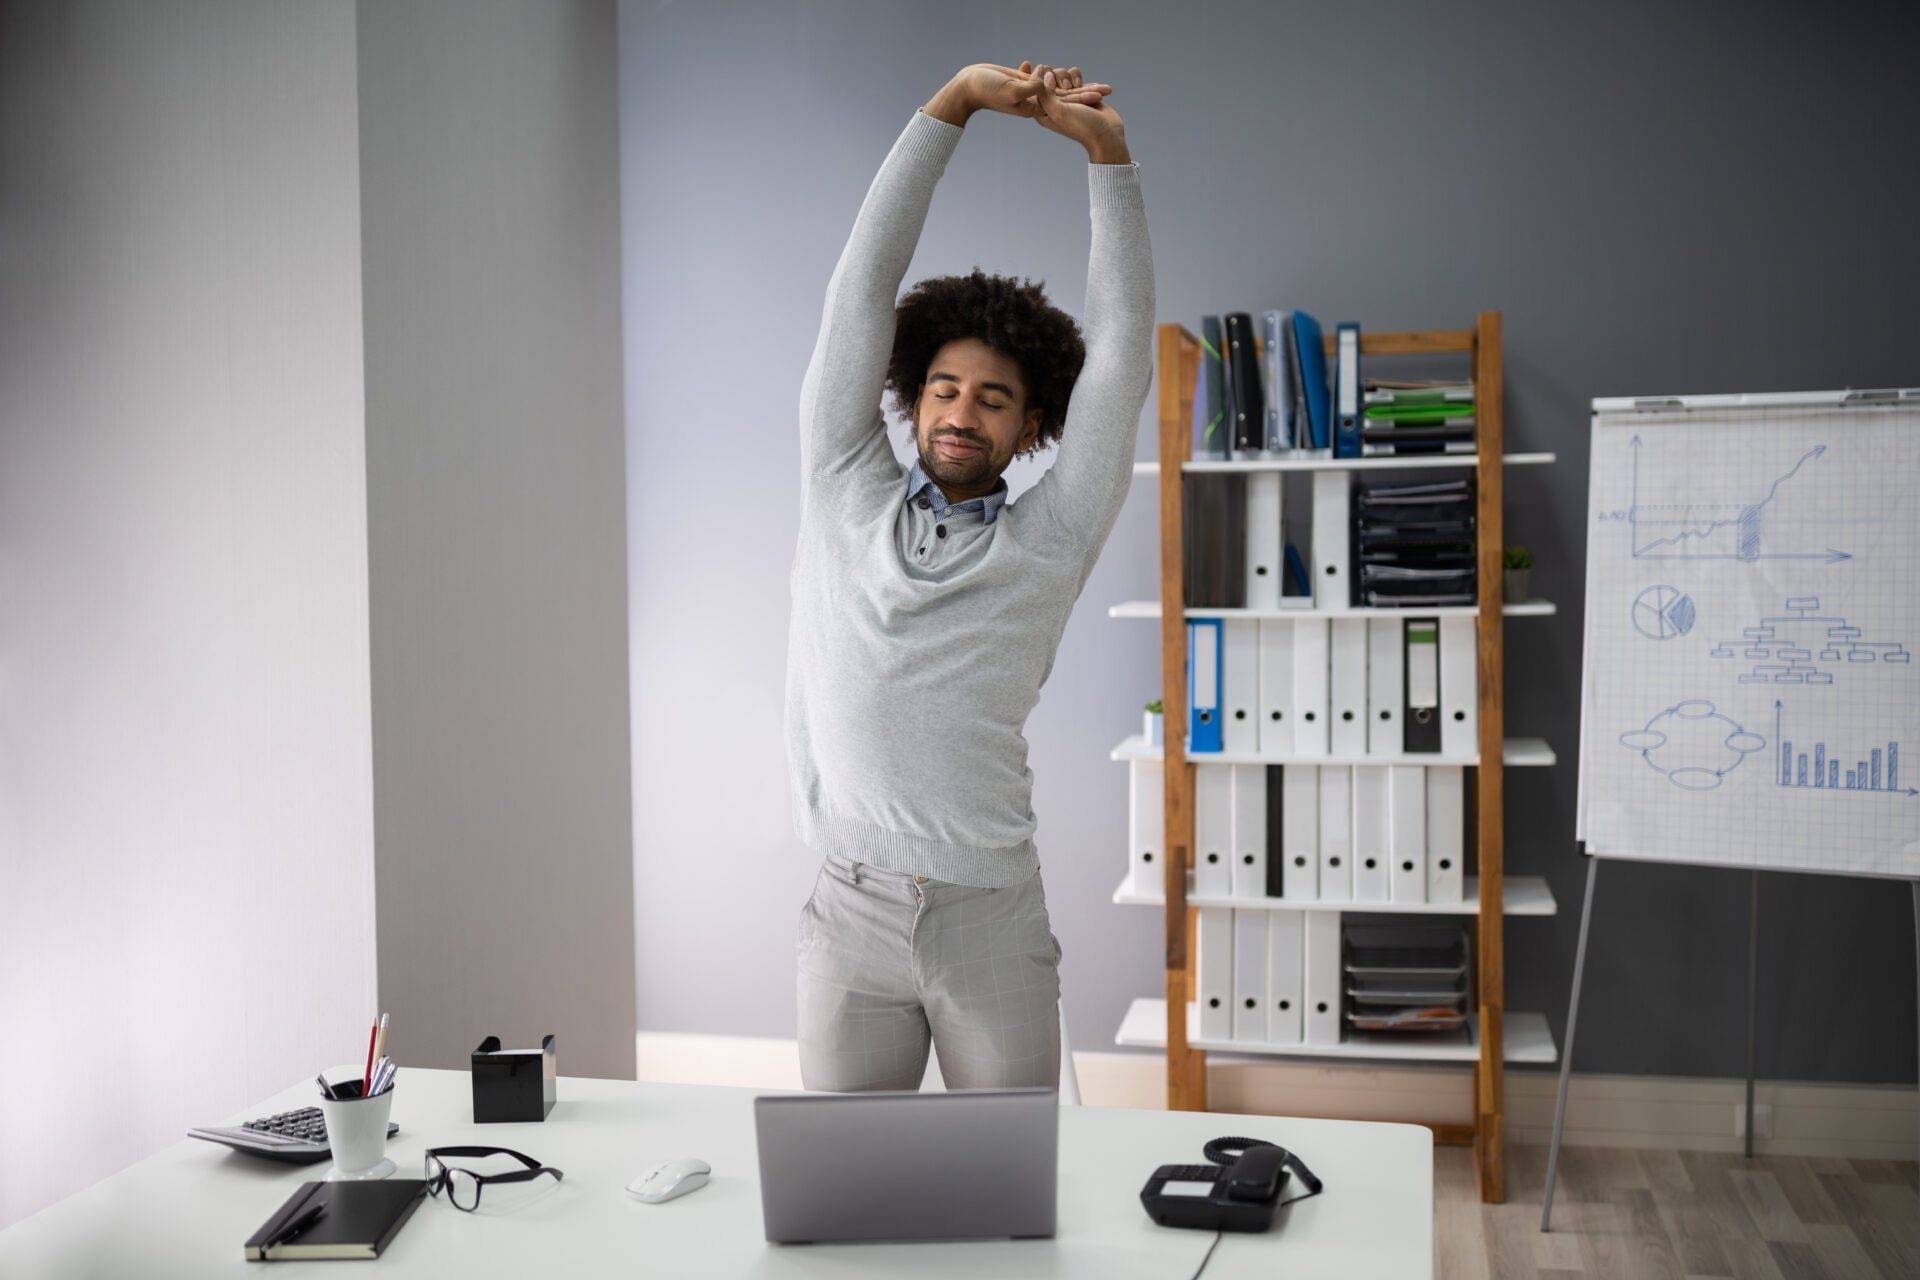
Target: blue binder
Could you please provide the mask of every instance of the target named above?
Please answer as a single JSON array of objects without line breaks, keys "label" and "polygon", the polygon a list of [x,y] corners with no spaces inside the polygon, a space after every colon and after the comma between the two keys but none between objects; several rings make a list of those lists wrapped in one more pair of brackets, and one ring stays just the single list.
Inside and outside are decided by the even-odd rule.
[{"label": "blue binder", "polygon": [[1285,561],[1289,578],[1294,585],[1293,595],[1312,598],[1312,586],[1302,558],[1294,545],[1288,544],[1285,548]]},{"label": "blue binder", "polygon": [[1221,720],[1223,637],[1223,619],[1193,619],[1187,623],[1188,654],[1187,672],[1189,720],[1187,754],[1218,753],[1223,749]]},{"label": "blue binder", "polygon": [[1331,407],[1322,329],[1318,321],[1306,312],[1294,311],[1291,318],[1301,385],[1296,390],[1307,410],[1307,429],[1303,431],[1296,424],[1296,442],[1302,447],[1325,449],[1331,446]]}]

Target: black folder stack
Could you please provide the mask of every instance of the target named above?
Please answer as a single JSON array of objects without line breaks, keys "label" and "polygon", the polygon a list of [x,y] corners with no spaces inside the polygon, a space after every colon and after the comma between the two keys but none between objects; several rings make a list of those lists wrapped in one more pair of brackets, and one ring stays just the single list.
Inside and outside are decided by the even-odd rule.
[{"label": "black folder stack", "polygon": [[1472,479],[1438,482],[1361,484],[1355,503],[1355,548],[1360,566],[1353,604],[1370,607],[1423,607],[1473,604],[1477,602],[1475,497]]},{"label": "black folder stack", "polygon": [[1351,924],[1344,926],[1347,1026],[1356,1033],[1411,1033],[1465,1043],[1470,985],[1467,932],[1458,926],[1372,925]]}]

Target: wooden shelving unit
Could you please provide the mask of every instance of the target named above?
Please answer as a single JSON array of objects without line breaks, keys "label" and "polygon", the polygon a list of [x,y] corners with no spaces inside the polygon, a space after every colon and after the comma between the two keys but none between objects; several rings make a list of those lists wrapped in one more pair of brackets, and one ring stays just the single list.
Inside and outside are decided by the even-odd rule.
[{"label": "wooden shelving unit", "polygon": [[[1119,1044],[1164,1046],[1169,1108],[1206,1110],[1206,1053],[1382,1060],[1464,1061],[1474,1063],[1474,1124],[1434,1127],[1438,1140],[1473,1144],[1481,1200],[1496,1204],[1505,1200],[1503,1074],[1504,1062],[1552,1063],[1558,1054],[1543,1015],[1506,1012],[1504,996],[1504,928],[1506,915],[1551,915],[1558,909],[1543,878],[1508,881],[1504,874],[1503,778],[1506,767],[1553,765],[1554,754],[1541,740],[1504,738],[1503,628],[1506,617],[1551,616],[1553,604],[1535,601],[1508,607],[1502,599],[1503,479],[1507,466],[1552,463],[1553,454],[1505,454],[1502,435],[1501,313],[1482,312],[1471,330],[1362,334],[1362,355],[1459,354],[1470,359],[1475,390],[1477,455],[1403,458],[1192,460],[1189,421],[1201,345],[1183,325],[1162,324],[1157,334],[1159,460],[1136,464],[1136,473],[1160,476],[1160,600],[1115,605],[1115,618],[1158,618],[1161,630],[1162,690],[1167,742],[1164,750],[1132,737],[1113,750],[1112,759],[1163,759],[1165,835],[1164,890],[1157,899],[1117,889],[1115,902],[1162,907],[1165,926],[1165,997],[1135,1000],[1115,1039]],[[1436,756],[1296,759],[1299,764],[1459,764],[1474,768],[1476,876],[1468,879],[1471,903],[1410,904],[1201,899],[1189,893],[1194,826],[1194,761],[1186,755],[1186,617],[1323,617],[1336,615],[1473,616],[1477,619],[1478,751],[1472,759]],[[1391,471],[1442,467],[1477,469],[1478,605],[1453,609],[1311,610],[1186,609],[1183,598],[1182,477],[1186,473],[1312,470]],[[1195,1040],[1192,932],[1194,908],[1201,905],[1474,915],[1477,1001],[1470,1044],[1445,1046],[1366,1038],[1329,1045],[1268,1045]],[[1208,754],[1207,763],[1283,763],[1287,757]]]}]

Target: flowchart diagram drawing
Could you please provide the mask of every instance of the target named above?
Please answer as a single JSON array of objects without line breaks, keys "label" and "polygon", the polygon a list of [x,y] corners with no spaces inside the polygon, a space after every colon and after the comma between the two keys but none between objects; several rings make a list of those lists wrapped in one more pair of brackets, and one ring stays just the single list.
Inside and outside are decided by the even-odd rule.
[{"label": "flowchart diagram drawing", "polygon": [[1760,618],[1755,625],[1743,629],[1741,641],[1720,641],[1709,650],[1715,659],[1742,659],[1754,664],[1736,680],[1744,684],[1783,684],[1832,685],[1837,670],[1869,663],[1909,665],[1913,654],[1900,641],[1864,640],[1863,629],[1838,613],[1822,613],[1818,596],[1787,598],[1782,613]]}]

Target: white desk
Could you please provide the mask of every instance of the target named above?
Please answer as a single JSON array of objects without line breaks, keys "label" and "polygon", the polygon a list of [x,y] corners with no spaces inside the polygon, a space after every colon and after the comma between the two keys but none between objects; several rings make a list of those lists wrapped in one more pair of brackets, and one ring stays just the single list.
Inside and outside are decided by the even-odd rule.
[{"label": "white desk", "polygon": [[[1429,1278],[1433,1275],[1432,1140],[1426,1128],[1389,1124],[1070,1107],[1060,1109],[1059,1234],[1048,1240],[924,1244],[768,1245],[763,1237],[751,1101],[758,1090],[562,1078],[550,1118],[540,1124],[474,1125],[467,1072],[402,1068],[391,1114],[401,1130],[387,1148],[403,1176],[420,1177],[421,1153],[430,1145],[484,1144],[512,1147],[565,1171],[561,1186],[511,1214],[461,1213],[437,1198],[422,1204],[378,1262],[246,1263],[242,1243],[300,1183],[331,1167],[279,1165],[188,1138],[0,1233],[0,1277],[177,1277],[312,1275],[330,1277],[562,1276],[783,1277],[1189,1277],[1213,1234],[1157,1227],[1146,1217],[1137,1194],[1155,1165],[1201,1162],[1204,1141],[1227,1133],[1266,1138],[1296,1150],[1327,1186],[1325,1194],[1288,1209],[1268,1235],[1226,1235],[1206,1269],[1206,1280],[1240,1276]],[[661,1206],[639,1203],[623,1187],[652,1160],[697,1154],[715,1169],[709,1186]],[[224,1124],[311,1104],[316,1090],[307,1079]]]}]

